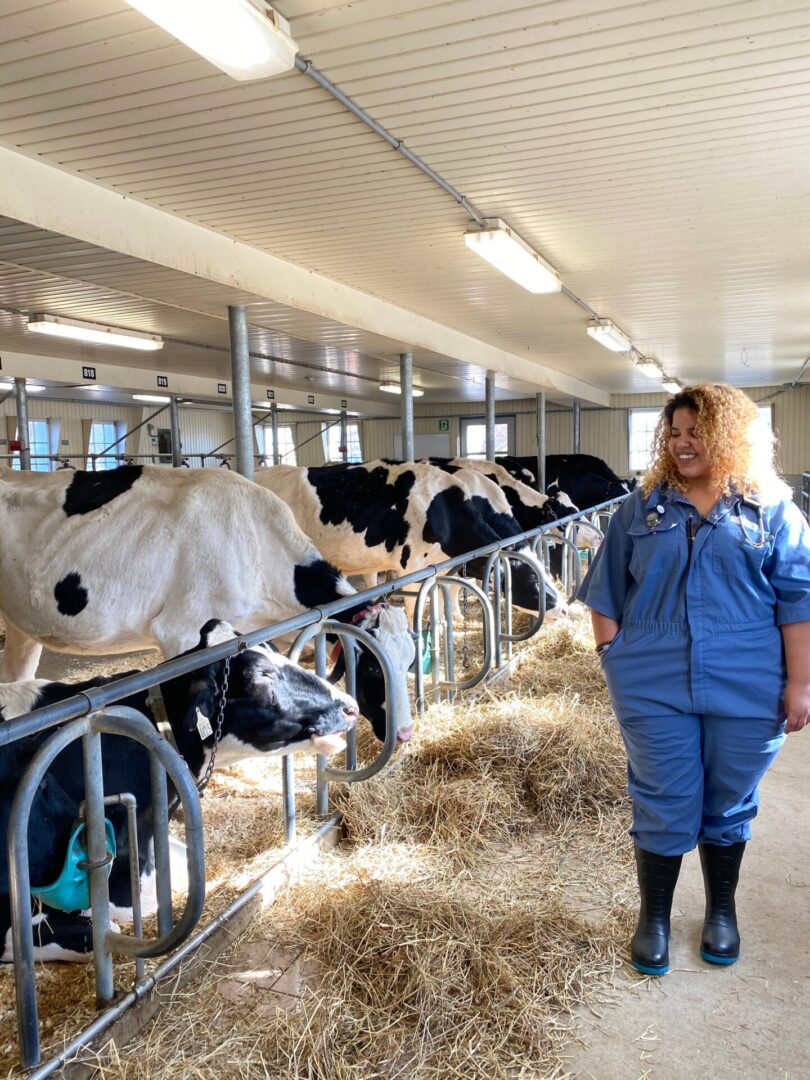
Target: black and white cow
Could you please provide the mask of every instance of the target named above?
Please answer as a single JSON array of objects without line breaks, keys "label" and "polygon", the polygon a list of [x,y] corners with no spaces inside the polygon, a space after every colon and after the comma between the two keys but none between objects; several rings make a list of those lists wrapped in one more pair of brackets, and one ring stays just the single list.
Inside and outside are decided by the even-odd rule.
[{"label": "black and white cow", "polygon": [[[503,492],[482,474],[452,475],[427,463],[394,464],[380,460],[360,464],[317,467],[279,466],[256,470],[256,482],[278,494],[292,509],[300,526],[329,558],[347,574],[369,575],[390,570],[401,576],[524,531],[512,515]],[[517,606],[537,612],[540,598],[538,580],[542,580],[547,613],[560,609],[563,601],[525,542],[516,548],[532,560],[537,571],[521,563],[512,566],[513,600]],[[481,574],[483,559],[469,563],[472,574]]]},{"label": "black and white cow", "polygon": [[[502,465],[481,459],[456,458],[452,459],[429,459],[444,470],[456,473],[460,470],[470,470],[483,474],[500,488],[507,500],[512,514],[524,531],[541,527],[577,512],[578,508],[565,492],[560,491],[552,495],[544,495],[515,477]],[[577,526],[577,543],[579,547],[592,548],[598,547],[601,537],[589,524],[583,523]]]},{"label": "black and white cow", "polygon": [[[34,678],[43,644],[57,651],[90,654],[120,653],[157,646],[168,659],[195,644],[188,627],[200,626],[214,611],[246,632],[354,594],[354,589],[299,528],[291,511],[278,497],[236,474],[225,470],[181,469],[135,465],[102,472],[64,471],[45,473],[0,470],[0,610],[6,622],[6,646],[0,666],[0,682]],[[385,639],[397,676],[401,740],[408,737],[410,726],[406,676],[416,651],[403,611],[379,606],[371,612],[355,608],[336,617]],[[381,670],[368,650],[359,650],[356,690],[360,701],[383,701]],[[385,706],[367,715],[379,736],[385,732]]]},{"label": "black and white cow", "polygon": [[[299,749],[328,754],[345,746],[344,736],[359,715],[355,700],[266,646],[255,646],[236,653],[230,660],[221,738],[216,758],[217,767],[250,756],[288,753]],[[80,802],[85,798],[81,741],[74,742],[55,759],[34,800],[30,821],[30,877],[33,887],[49,886],[59,876]],[[172,734],[179,752],[198,781],[210,760],[214,734],[201,735],[197,725],[200,712],[216,724],[221,697],[225,661],[221,661],[163,683],[161,689]],[[121,737],[102,735],[102,751],[105,794],[133,793],[138,803],[139,871],[148,898],[153,878],[151,788],[148,754],[139,744]],[[45,907],[34,916],[36,955],[39,960],[86,960],[92,949],[90,918]],[[0,717],[2,721],[118,679],[120,675],[71,684],[39,680],[0,685]],[[110,805],[105,811],[115,830],[117,850],[109,880],[112,917],[128,918],[131,913],[130,855],[124,808]],[[0,750],[0,834],[5,838],[16,783],[35,752],[51,732],[12,743]],[[4,843],[0,857],[0,937],[3,962],[12,960],[8,869]],[[197,650],[237,636],[227,623],[211,620],[201,630]],[[154,722],[145,691],[116,703],[134,708]],[[175,810],[180,800],[171,788],[170,808]]]},{"label": "black and white cow", "polygon": [[[623,480],[614,473],[605,462],[593,455],[581,454],[546,455],[546,493],[556,497],[562,491],[580,508],[585,509],[619,497],[631,491],[635,485],[635,480]],[[496,460],[515,476],[536,487],[535,473],[537,457],[500,457]],[[531,474],[532,480],[526,480],[527,474]]]}]

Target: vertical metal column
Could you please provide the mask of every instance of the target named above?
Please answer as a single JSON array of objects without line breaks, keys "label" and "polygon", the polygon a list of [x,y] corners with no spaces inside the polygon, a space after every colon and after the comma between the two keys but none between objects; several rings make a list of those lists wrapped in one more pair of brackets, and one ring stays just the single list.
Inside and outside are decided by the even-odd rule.
[{"label": "vertical metal column", "polygon": [[29,437],[28,410],[26,382],[25,378],[15,377],[14,382],[15,390],[18,432],[18,437],[21,443],[20,458],[20,467],[24,470],[31,470],[31,464]]},{"label": "vertical metal column", "polygon": [[170,420],[171,449],[172,455],[172,466],[176,468],[182,465],[181,443],[178,406],[176,397],[172,395],[169,402]]},{"label": "vertical metal column", "polygon": [[91,730],[83,737],[83,749],[85,788],[85,806],[89,878],[92,918],[93,955],[95,974],[97,1007],[112,1002],[114,992],[112,955],[107,949],[106,935],[110,928],[109,895],[106,864],[108,856],[106,843],[101,736],[98,732]]},{"label": "vertical metal column", "polygon": [[574,402],[572,406],[572,452],[577,454],[580,453],[581,417],[580,402]]},{"label": "vertical metal column", "polygon": [[538,492],[545,493],[546,487],[546,472],[545,468],[546,448],[546,406],[545,393],[539,391],[536,395],[537,419],[537,461],[536,480]]},{"label": "vertical metal column", "polygon": [[348,438],[347,415],[346,409],[342,409],[340,420],[340,450],[342,459],[344,463],[348,461]]},{"label": "vertical metal column", "polygon": [[495,373],[487,371],[486,375],[485,392],[486,420],[485,455],[487,460],[494,461],[495,457]]},{"label": "vertical metal column", "polygon": [[248,479],[254,479],[253,433],[250,391],[250,367],[248,330],[245,306],[228,306],[230,339],[234,424],[236,456],[236,470]]},{"label": "vertical metal column", "polygon": [[273,465],[277,465],[281,464],[279,449],[278,422],[278,413],[277,404],[274,400],[271,405],[271,422],[272,452],[272,461]]},{"label": "vertical metal column", "polygon": [[402,428],[402,460],[407,461],[414,461],[413,391],[412,372],[412,353],[402,353],[400,357],[401,416]]}]

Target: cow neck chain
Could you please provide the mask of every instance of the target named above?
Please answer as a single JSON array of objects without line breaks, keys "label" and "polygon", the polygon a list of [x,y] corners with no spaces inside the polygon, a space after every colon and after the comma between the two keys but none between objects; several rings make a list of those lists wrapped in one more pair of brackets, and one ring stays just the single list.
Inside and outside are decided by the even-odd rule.
[{"label": "cow neck chain", "polygon": [[214,739],[211,756],[202,779],[196,783],[197,790],[201,797],[211,778],[215,765],[218,748],[222,734],[229,681],[230,657],[227,657],[224,662],[219,704],[216,720],[214,726]]}]

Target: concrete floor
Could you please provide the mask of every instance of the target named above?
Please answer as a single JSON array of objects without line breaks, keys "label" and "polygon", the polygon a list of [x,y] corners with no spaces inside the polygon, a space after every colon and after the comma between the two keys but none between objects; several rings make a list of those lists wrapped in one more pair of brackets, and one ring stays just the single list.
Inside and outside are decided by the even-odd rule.
[{"label": "concrete floor", "polygon": [[743,863],[737,903],[742,942],[740,961],[727,969],[706,964],[697,955],[702,920],[703,889],[697,852],[685,858],[673,908],[670,973],[659,979],[636,979],[628,972],[620,972],[616,980],[622,991],[618,1003],[580,1017],[581,1045],[572,1044],[567,1060],[572,1075],[581,1080],[798,1080],[810,1077],[810,752],[810,732],[791,735],[761,789],[761,807]]}]

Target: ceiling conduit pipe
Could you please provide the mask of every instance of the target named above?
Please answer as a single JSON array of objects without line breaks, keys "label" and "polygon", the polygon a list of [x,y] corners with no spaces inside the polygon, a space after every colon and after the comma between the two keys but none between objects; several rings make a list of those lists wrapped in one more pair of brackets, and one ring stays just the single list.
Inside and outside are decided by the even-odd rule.
[{"label": "ceiling conduit pipe", "polygon": [[400,358],[401,421],[402,425],[402,460],[410,462],[414,461],[414,440],[412,358],[412,353],[401,353]]},{"label": "ceiling conduit pipe", "polygon": [[233,404],[236,458],[236,470],[250,481],[254,478],[253,429],[250,389],[250,364],[246,307],[240,306],[228,306],[231,353]]}]

